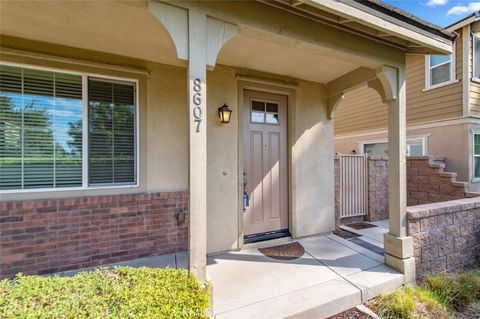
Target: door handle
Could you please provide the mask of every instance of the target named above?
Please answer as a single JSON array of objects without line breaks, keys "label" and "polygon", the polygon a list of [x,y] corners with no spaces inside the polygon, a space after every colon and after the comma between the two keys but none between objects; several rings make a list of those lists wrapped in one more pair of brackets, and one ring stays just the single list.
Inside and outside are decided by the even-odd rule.
[{"label": "door handle", "polygon": [[250,200],[249,196],[247,192],[247,184],[246,177],[247,173],[245,171],[243,174],[243,184],[244,188],[243,197],[243,211],[245,212],[247,208],[248,206],[249,208],[249,200]]}]

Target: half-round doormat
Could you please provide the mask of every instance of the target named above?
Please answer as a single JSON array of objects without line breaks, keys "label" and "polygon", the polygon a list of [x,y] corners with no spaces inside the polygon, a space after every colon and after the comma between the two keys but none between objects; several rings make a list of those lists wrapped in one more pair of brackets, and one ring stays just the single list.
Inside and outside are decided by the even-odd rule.
[{"label": "half-round doormat", "polygon": [[304,247],[300,243],[296,242],[279,245],[268,247],[258,249],[261,253],[268,257],[279,260],[292,260],[300,258],[305,252]]}]

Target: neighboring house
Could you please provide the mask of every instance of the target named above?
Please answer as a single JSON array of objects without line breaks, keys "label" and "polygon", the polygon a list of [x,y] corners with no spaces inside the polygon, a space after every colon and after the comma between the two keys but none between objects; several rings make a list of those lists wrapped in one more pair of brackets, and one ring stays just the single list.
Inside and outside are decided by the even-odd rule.
[{"label": "neighboring house", "polygon": [[189,269],[201,279],[206,279],[206,254],[241,249],[247,241],[283,236],[302,237],[334,230],[334,141],[333,112],[344,93],[368,82],[388,103],[393,124],[389,136],[396,155],[390,157],[390,235],[385,248],[387,264],[405,273],[413,268],[412,243],[406,236],[406,196],[402,178],[406,170],[403,142],[405,135],[405,54],[411,52],[450,54],[455,36],[376,1],[326,0],[297,1],[199,1],[187,2],[127,1],[2,1],[0,13],[1,51],[0,60],[0,228],[1,236],[0,277],[9,277],[18,272],[45,274],[188,249]]},{"label": "neighboring house", "polygon": [[[407,154],[411,156],[434,155],[446,157],[446,170],[458,173],[457,180],[468,182],[470,191],[480,192],[480,30],[479,13],[477,12],[453,24],[445,29],[458,34],[454,52],[451,56],[407,54],[406,65],[407,99]],[[373,89],[364,86],[348,94],[340,104],[336,117],[335,130],[335,153],[366,153],[372,155],[386,155],[388,147],[387,138],[387,108]]]}]

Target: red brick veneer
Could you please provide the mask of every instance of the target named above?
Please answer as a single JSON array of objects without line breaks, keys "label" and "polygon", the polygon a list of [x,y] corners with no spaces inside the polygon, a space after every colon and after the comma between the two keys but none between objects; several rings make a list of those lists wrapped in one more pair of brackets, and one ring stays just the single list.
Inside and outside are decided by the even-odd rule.
[{"label": "red brick veneer", "polygon": [[146,193],[126,195],[100,196],[59,199],[0,202],[0,278],[11,277],[20,272],[27,274],[45,274],[100,265],[153,255],[159,255],[184,250],[187,246],[187,223],[177,225],[176,214],[188,212],[188,192],[170,192],[168,193]]}]

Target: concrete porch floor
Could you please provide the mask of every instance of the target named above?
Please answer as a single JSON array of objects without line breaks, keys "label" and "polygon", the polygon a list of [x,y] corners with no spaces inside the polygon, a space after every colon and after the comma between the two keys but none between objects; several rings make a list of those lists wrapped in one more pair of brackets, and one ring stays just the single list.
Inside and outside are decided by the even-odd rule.
[{"label": "concrete porch floor", "polygon": [[[218,319],[231,318],[253,319],[300,318],[317,319],[329,317],[366,301],[379,294],[402,286],[404,281],[403,275],[385,266],[383,256],[332,234],[329,235],[308,237],[296,240],[303,245],[305,252],[303,256],[295,260],[278,260],[267,257],[260,253],[257,248],[279,244],[261,244],[256,248],[250,248],[235,252],[230,252],[208,257],[207,276],[213,285],[213,316]],[[121,266],[161,268],[165,267],[180,268],[187,268],[187,252],[180,252],[166,255],[149,257],[106,265],[107,267]],[[82,270],[63,272],[62,275],[72,275]]]},{"label": "concrete porch floor", "polygon": [[382,256],[334,235],[308,237],[297,240],[305,247],[305,253],[301,258],[289,261],[272,259],[263,255],[255,248],[245,249],[238,252],[231,252],[209,257],[208,261],[207,272],[213,286],[213,312],[216,318],[324,318],[335,314],[366,301],[381,293],[400,287],[404,281],[404,276],[384,265]]},{"label": "concrete porch floor", "polygon": [[358,238],[369,243],[377,246],[383,249],[384,247],[384,234],[389,232],[389,220],[387,219],[385,220],[374,221],[370,222],[366,221],[364,222],[375,225],[376,227],[361,229],[356,229],[352,228],[347,225],[341,225],[340,227],[343,229],[361,236]]}]

